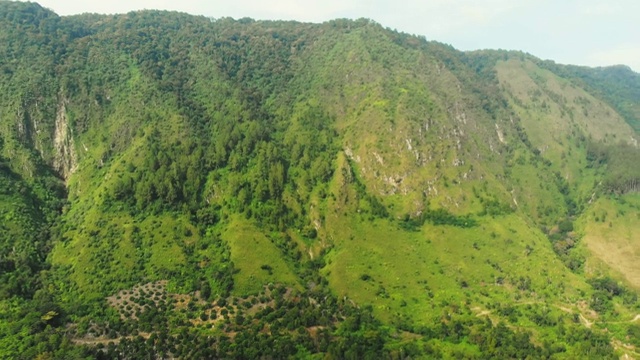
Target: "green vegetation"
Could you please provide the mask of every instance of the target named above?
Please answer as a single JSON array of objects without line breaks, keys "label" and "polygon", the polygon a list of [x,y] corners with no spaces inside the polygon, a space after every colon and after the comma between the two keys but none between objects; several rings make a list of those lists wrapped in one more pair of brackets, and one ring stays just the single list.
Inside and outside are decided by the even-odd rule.
[{"label": "green vegetation", "polygon": [[604,172],[602,187],[605,192],[614,193],[618,195],[629,193],[636,193],[640,191],[640,159],[640,150],[636,147],[625,144],[606,145],[601,143],[591,143],[587,150],[587,159],[592,167],[602,167]]},{"label": "green vegetation", "polygon": [[628,67],[623,65],[599,68],[594,69],[590,68],[574,66],[560,66],[552,62],[546,61],[539,64],[548,68],[562,76],[570,79],[587,88],[593,93],[608,101],[624,118],[636,132],[640,132],[640,113],[635,104],[640,97],[639,74],[633,71]]},{"label": "green vegetation", "polygon": [[0,156],[0,358],[76,359],[154,356],[188,358],[608,358],[637,355],[638,273],[638,179],[637,75],[624,68],[592,69],[551,64],[521,53],[494,51],[463,53],[445,45],[385,29],[371,20],[334,20],[322,24],[206,18],[162,11],[60,17],[35,3],[0,2]]}]

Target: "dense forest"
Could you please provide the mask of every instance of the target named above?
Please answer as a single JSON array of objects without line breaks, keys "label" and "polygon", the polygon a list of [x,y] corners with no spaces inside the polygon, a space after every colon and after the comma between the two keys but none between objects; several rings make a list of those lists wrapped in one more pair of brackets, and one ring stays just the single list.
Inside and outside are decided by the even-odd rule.
[{"label": "dense forest", "polygon": [[625,67],[593,68],[560,65],[518,52],[494,51],[461,52],[443,43],[387,29],[370,19],[338,19],[319,24],[194,16],[176,12],[144,11],[113,15],[87,14],[61,17],[35,3],[0,1],[0,218],[0,359],[240,358],[368,359],[443,358],[602,358],[640,357],[638,234],[640,222],[640,75]]}]

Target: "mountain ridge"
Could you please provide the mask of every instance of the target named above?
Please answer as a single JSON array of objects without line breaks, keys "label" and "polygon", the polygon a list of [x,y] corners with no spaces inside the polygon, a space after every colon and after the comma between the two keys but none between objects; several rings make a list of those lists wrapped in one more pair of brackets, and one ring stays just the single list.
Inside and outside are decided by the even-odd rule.
[{"label": "mountain ridge", "polygon": [[[462,53],[449,46],[389,30],[369,20],[335,20],[321,24],[205,18],[170,12],[145,11],[119,15],[84,15],[61,17],[34,4],[1,2],[0,88],[10,96],[0,101],[3,226],[11,230],[2,239],[3,298],[2,349],[11,357],[55,356],[55,350],[106,358],[121,350],[133,356],[149,351],[186,357],[242,357],[317,354],[341,358],[390,356],[463,357],[585,356],[590,345],[601,357],[636,353],[617,344],[638,329],[624,319],[633,318],[638,308],[633,256],[610,252],[617,243],[634,249],[638,195],[638,77],[620,77],[618,68],[603,70],[558,65],[521,53],[488,52]],[[153,338],[195,340],[199,345],[189,350],[171,339],[163,350],[152,350]],[[98,348],[94,338],[118,340],[110,347]],[[489,348],[484,332],[506,344]],[[127,304],[106,300],[136,294]],[[40,337],[52,341],[49,347],[34,346]],[[58,336],[66,326],[77,329],[67,337]],[[29,335],[20,341],[13,329],[24,329]],[[28,231],[41,227],[38,238]],[[93,345],[73,347],[68,341]]]}]

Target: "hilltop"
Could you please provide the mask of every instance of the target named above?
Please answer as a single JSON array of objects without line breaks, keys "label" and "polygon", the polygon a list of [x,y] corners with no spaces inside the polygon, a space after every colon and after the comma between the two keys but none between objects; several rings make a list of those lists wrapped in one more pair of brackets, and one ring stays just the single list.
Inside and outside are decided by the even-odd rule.
[{"label": "hilltop", "polygon": [[638,357],[640,343],[638,258],[640,222],[640,75],[625,67],[593,68],[560,65],[520,52],[491,51],[461,52],[445,44],[386,29],[370,19],[335,20],[320,24],[207,18],[172,12],[146,11],[115,15],[88,14],[62,17],[34,3],[0,2],[0,163],[0,358],[113,358],[118,352],[130,357],[152,353],[159,358],[256,358],[260,357],[341,358],[537,358]]}]

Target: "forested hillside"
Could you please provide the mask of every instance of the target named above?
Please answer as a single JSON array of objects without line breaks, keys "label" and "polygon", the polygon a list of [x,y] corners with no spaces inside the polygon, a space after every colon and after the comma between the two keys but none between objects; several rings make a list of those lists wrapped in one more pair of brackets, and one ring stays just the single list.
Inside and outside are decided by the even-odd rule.
[{"label": "forested hillside", "polygon": [[194,358],[595,358],[640,357],[640,255],[640,75],[624,67],[594,69],[560,65],[522,53],[498,51],[462,52],[442,43],[386,29],[372,20],[335,20],[320,24],[202,17],[172,12],[146,11],[117,15],[88,14],[62,17],[34,3],[0,1],[0,208],[0,358]]}]

